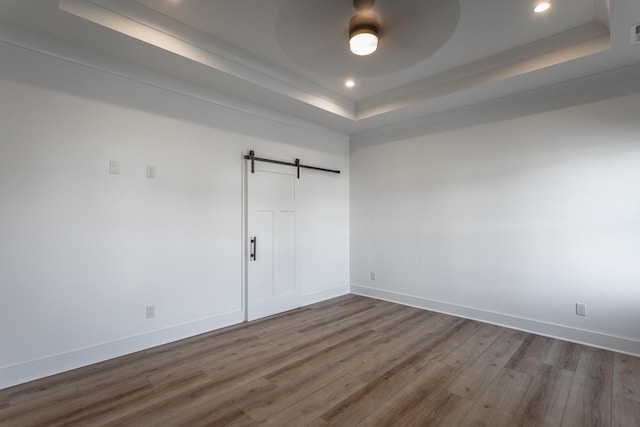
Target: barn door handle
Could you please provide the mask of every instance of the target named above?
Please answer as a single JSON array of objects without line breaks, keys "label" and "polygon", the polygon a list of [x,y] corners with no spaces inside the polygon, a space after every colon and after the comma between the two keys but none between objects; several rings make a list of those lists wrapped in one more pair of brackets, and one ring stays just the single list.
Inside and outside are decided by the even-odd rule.
[{"label": "barn door handle", "polygon": [[257,238],[255,235],[252,239],[251,237],[251,250],[250,259],[252,259],[254,261],[258,260],[257,259]]}]

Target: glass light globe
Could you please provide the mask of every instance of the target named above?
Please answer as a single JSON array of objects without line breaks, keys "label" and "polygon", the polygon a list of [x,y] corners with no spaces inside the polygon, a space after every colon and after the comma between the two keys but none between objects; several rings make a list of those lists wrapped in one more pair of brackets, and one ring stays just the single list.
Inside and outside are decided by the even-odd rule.
[{"label": "glass light globe", "polygon": [[353,54],[363,56],[371,54],[377,50],[378,38],[375,34],[368,32],[361,32],[352,36],[349,42],[350,46],[350,49]]}]

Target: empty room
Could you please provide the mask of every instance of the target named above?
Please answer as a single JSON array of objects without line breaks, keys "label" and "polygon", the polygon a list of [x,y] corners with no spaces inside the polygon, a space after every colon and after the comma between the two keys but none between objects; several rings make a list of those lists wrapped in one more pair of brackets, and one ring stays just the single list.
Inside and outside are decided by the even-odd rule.
[{"label": "empty room", "polygon": [[640,1],[632,0],[42,0],[0,1],[0,426],[47,426],[560,426],[640,426]]}]

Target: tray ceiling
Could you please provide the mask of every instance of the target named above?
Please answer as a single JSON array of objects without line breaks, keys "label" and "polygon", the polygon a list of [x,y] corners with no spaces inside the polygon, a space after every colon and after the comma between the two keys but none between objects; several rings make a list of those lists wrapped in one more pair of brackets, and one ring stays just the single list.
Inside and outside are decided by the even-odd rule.
[{"label": "tray ceiling", "polygon": [[[58,3],[45,0],[5,0],[0,6],[1,22],[215,92],[351,134],[526,91],[532,90],[634,64],[640,61],[638,46],[631,46],[628,37],[629,26],[640,22],[640,3],[633,0],[589,0],[555,0],[550,10],[540,15],[533,12],[535,2],[504,0],[376,0],[374,7],[382,24],[379,50],[369,57],[357,57],[349,53],[347,38],[348,19],[355,13],[350,0],[77,0],[62,0]],[[344,87],[345,79],[355,79],[355,88]]]}]

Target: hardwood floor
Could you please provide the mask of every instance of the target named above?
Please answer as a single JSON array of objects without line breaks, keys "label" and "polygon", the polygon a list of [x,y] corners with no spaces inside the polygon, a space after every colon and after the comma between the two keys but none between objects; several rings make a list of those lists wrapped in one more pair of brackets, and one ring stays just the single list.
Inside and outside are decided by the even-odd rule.
[{"label": "hardwood floor", "polygon": [[210,425],[249,426],[258,425],[289,426],[383,426],[640,426],[640,358],[629,356],[477,322],[357,296],[349,295],[247,324],[238,325],[0,391],[0,426],[193,426]]}]

